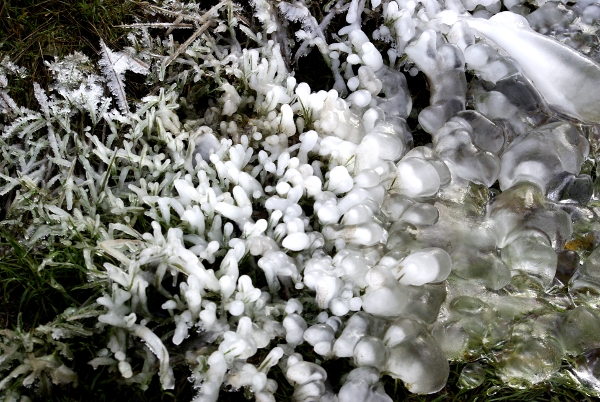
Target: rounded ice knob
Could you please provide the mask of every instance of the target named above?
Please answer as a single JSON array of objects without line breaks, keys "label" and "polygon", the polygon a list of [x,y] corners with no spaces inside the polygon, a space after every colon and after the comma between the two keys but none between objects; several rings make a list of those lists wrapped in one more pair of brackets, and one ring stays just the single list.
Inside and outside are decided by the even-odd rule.
[{"label": "rounded ice knob", "polygon": [[435,195],[439,188],[441,183],[440,178],[435,168],[425,160],[411,157],[401,160],[397,165],[397,174],[395,182],[390,190],[393,192],[398,192],[406,195],[410,197],[427,197]]},{"label": "rounded ice knob", "polygon": [[327,185],[327,189],[337,194],[342,194],[347,192],[351,190],[353,186],[353,180],[348,171],[344,166],[337,166],[332,169],[329,173],[329,179]]},{"label": "rounded ice knob", "polygon": [[439,282],[445,280],[451,272],[452,262],[450,255],[442,249],[438,248],[426,248],[411,254],[402,260],[398,269],[393,271],[394,275],[402,284],[420,286],[427,283],[434,282]]}]

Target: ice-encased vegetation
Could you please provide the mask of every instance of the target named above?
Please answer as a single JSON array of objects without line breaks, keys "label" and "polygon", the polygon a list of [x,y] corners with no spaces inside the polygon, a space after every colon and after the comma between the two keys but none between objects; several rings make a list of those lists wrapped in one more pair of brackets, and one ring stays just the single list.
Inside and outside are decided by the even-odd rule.
[{"label": "ice-encased vegetation", "polygon": [[[2,329],[0,393],[14,401],[33,384],[77,384],[65,340],[101,332],[106,338],[90,365],[118,370],[126,384],[144,387],[156,379],[165,390],[175,387],[174,365],[185,365],[198,394],[194,401],[216,401],[224,389],[245,389],[258,401],[273,401],[279,385],[268,373],[279,369],[293,387],[295,401],[391,401],[380,380],[385,376],[401,380],[412,393],[435,393],[446,385],[450,361],[467,362],[459,382],[466,388],[479,386],[489,365],[512,388],[559,380],[592,395],[600,395],[600,374],[596,365],[600,348],[600,251],[596,167],[600,122],[598,29],[600,6],[590,1],[566,2],[505,0],[338,0],[325,4],[318,15],[310,2],[253,0],[251,10],[225,0],[206,10],[194,3],[156,0],[149,8],[156,20],[173,22],[165,35],[153,21],[132,25],[129,47],[114,52],[103,43],[97,65],[80,53],[47,64],[55,84],[47,91],[35,84],[38,111],[17,106],[6,89],[12,76],[26,73],[5,58],[0,66],[0,108],[2,116],[0,195],[4,196],[3,227],[23,233],[22,244],[32,248],[58,243],[73,244],[83,250],[90,286],[100,288],[102,296],[30,331]],[[297,80],[294,71],[309,52],[319,52],[330,71],[330,86],[321,91]],[[333,389],[321,361],[345,358],[353,367]],[[425,76],[430,96],[429,105],[414,105],[408,82]],[[128,99],[126,76],[145,75],[149,93],[140,99]],[[181,21],[193,29],[178,43],[171,32]],[[311,354],[298,353],[302,343],[310,345]],[[417,147],[413,135],[429,140]]]}]

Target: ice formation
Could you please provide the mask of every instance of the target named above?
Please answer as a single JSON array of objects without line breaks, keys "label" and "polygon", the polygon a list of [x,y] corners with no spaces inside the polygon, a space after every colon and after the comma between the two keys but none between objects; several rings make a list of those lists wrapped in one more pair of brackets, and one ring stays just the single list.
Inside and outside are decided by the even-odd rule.
[{"label": "ice formation", "polygon": [[[600,375],[596,367],[600,345],[600,286],[596,165],[600,136],[599,55],[578,40],[597,29],[600,7],[588,1],[577,3],[469,0],[439,2],[432,0],[341,1],[325,7],[326,17],[318,22],[306,4],[255,0],[252,9],[264,32],[254,33],[240,20],[223,24],[176,51],[173,42],[155,42],[144,29],[130,36],[135,45],[124,53],[104,49],[103,78],[77,66],[74,57],[49,64],[56,77],[56,93],[50,97],[36,84],[35,93],[43,113],[16,108],[4,88],[15,68],[4,61],[0,69],[0,109],[7,119],[1,138],[14,153],[3,166],[1,194],[38,188],[61,195],[36,213],[40,218],[27,229],[29,245],[47,238],[75,239],[79,232],[91,233],[92,243],[82,243],[90,278],[105,284],[98,302],[98,328],[109,333],[106,347],[90,364],[112,366],[130,383],[142,383],[157,373],[163,389],[175,387],[171,351],[181,347],[200,401],[216,401],[223,386],[249,391],[260,401],[274,401],[279,388],[268,372],[278,369],[293,387],[293,401],[390,401],[383,385],[387,377],[403,381],[410,393],[438,393],[447,383],[450,362],[468,362],[458,380],[465,389],[479,386],[487,363],[506,384],[518,388],[569,377],[585,392],[600,396]],[[333,78],[332,88],[317,91],[290,72],[291,50],[286,30],[298,22],[296,63],[313,46],[322,54]],[[130,109],[122,85],[124,70],[147,73],[158,89]],[[108,138],[91,129],[77,134],[62,110],[68,105],[107,123]],[[203,111],[188,103],[181,87],[212,79],[217,94]],[[335,394],[322,360],[347,359],[353,367]],[[180,14],[199,24],[198,6],[164,2],[168,15]],[[428,80],[428,103],[414,103],[409,88],[417,78]],[[72,382],[70,369],[54,361],[49,368],[57,383]],[[152,364],[138,366],[131,342],[142,342]],[[24,363],[5,376],[0,388],[34,368]],[[340,12],[346,20],[331,37],[325,28]],[[118,108],[109,111],[110,98],[100,98],[106,81]],[[261,45],[243,48],[236,29]],[[10,213],[29,209],[19,192]],[[93,262],[101,256],[112,259],[99,270]],[[363,23],[364,18],[376,19],[374,32]],[[45,126],[48,139],[34,145]],[[210,13],[226,13],[222,2]],[[51,155],[36,163],[43,148]],[[302,357],[305,346],[315,353]]]}]

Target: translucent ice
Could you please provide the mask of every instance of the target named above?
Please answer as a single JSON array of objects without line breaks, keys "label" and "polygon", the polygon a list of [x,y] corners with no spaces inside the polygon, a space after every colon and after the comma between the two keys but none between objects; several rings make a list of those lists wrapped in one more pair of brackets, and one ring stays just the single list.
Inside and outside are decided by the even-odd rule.
[{"label": "translucent ice", "polygon": [[412,200],[406,196],[399,194],[388,194],[384,200],[381,210],[387,216],[390,221],[394,222],[400,220],[410,223],[416,226],[434,224],[437,220],[439,216],[439,212],[433,205],[425,203],[419,203]]},{"label": "translucent ice", "polygon": [[464,58],[461,51],[457,46],[439,41],[436,32],[432,30],[425,30],[417,41],[412,43],[405,50],[408,56],[427,77],[431,89],[430,105],[419,114],[419,122],[426,132],[435,133],[451,117],[458,112],[465,109],[467,87],[464,68]]},{"label": "translucent ice", "polygon": [[355,347],[362,338],[368,335],[379,337],[383,335],[384,322],[380,319],[373,317],[365,312],[361,311],[351,316],[347,322],[339,338],[335,342],[333,348],[334,354],[338,357],[353,357]]},{"label": "translucent ice", "polygon": [[549,379],[552,374],[559,370],[561,364],[562,352],[558,344],[550,337],[544,338],[524,337],[514,341],[515,343],[504,349],[498,374],[506,383],[519,387],[525,387],[531,384],[536,384]]},{"label": "translucent ice", "polygon": [[419,158],[405,156],[397,165],[396,178],[392,185],[391,191],[400,193],[412,197],[428,197],[433,195],[439,190],[440,184],[440,177],[436,170],[431,164],[424,160]]},{"label": "translucent ice", "polygon": [[401,261],[399,266],[392,271],[399,282],[405,285],[413,285],[418,286],[432,282],[439,282],[445,280],[451,271],[452,265],[452,261],[450,255],[442,249],[438,248],[425,248],[413,253],[412,253]]},{"label": "translucent ice", "polygon": [[500,289],[510,283],[511,276],[510,269],[502,259],[493,252],[483,252],[466,246],[453,250],[452,254],[453,268],[453,272],[462,278],[476,280],[485,286],[491,289],[496,290]]},{"label": "translucent ice", "polygon": [[489,187],[496,181],[500,172],[500,161],[498,157],[490,152],[485,151],[477,147],[472,140],[472,127],[455,121],[449,121],[436,132],[433,136],[434,149],[444,161],[450,170],[455,181],[469,181],[483,184]]},{"label": "translucent ice", "polygon": [[381,370],[385,367],[387,356],[387,351],[382,339],[378,337],[370,336],[365,336],[357,343],[354,349],[354,362],[357,367],[367,366],[371,366]]},{"label": "translucent ice", "polygon": [[346,381],[339,391],[338,398],[339,402],[354,402],[358,401],[371,402],[392,402],[392,399],[388,396],[379,380],[380,374],[376,368],[372,367],[360,367],[351,371],[346,378]]},{"label": "translucent ice", "polygon": [[471,110],[468,110],[457,113],[451,120],[452,121],[460,122],[469,128],[468,132],[472,140],[474,145],[483,150],[498,154],[504,145],[505,141],[505,135],[503,129],[476,111]]},{"label": "translucent ice", "polygon": [[542,285],[546,287],[550,286],[555,276],[557,263],[557,256],[552,247],[550,240],[543,232],[536,230],[523,230],[511,235],[507,241],[508,245],[502,249],[501,256],[515,275],[516,271],[534,276],[540,280]]},{"label": "translucent ice", "polygon": [[587,148],[587,141],[572,124],[564,122],[562,123],[552,123],[520,136],[514,140],[504,152],[501,159],[502,165],[499,180],[501,189],[504,190],[521,181],[530,181],[537,184],[545,191],[555,176],[563,172],[578,174],[584,157],[584,152]]},{"label": "translucent ice", "polygon": [[365,311],[376,316],[389,317],[395,317],[400,315],[407,306],[409,293],[407,289],[395,279],[390,270],[384,266],[374,266],[367,274],[366,278],[368,285],[367,290],[363,298],[362,308]]},{"label": "translucent ice", "polygon": [[416,321],[405,319],[400,319],[393,322],[385,334],[384,341],[389,349],[389,356],[387,361],[386,370],[391,377],[401,379],[412,393],[426,394],[436,392],[443,388],[446,383],[449,373],[449,365],[445,355],[424,326]]},{"label": "translucent ice", "polygon": [[487,20],[476,18],[465,18],[469,26],[493,41],[518,62],[524,74],[534,85],[549,105],[561,112],[586,122],[596,123],[600,122],[600,113],[596,106],[600,101],[600,93],[595,89],[600,81],[600,67],[597,63],[565,45],[547,36],[541,35],[532,30],[524,17],[510,12],[502,12]]}]

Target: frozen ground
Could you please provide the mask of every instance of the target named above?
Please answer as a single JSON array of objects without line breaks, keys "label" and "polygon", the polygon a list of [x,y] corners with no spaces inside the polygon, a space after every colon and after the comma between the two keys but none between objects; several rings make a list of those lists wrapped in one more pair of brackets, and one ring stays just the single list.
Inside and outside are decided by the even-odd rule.
[{"label": "frozen ground", "polygon": [[[459,381],[466,388],[479,386],[489,365],[507,385],[518,389],[558,380],[591,395],[600,394],[600,373],[596,366],[600,340],[600,255],[596,163],[600,126],[600,71],[597,33],[600,7],[589,0],[572,3],[534,1],[452,0],[341,1],[328,3],[318,16],[310,3],[253,1],[253,25],[241,17],[243,9],[225,1],[202,13],[197,5],[168,1],[157,3],[152,10],[170,21],[188,21],[196,30],[189,41],[176,44],[172,36],[151,36],[146,25],[130,34],[131,46],[118,52],[103,46],[98,68],[80,53],[48,64],[56,80],[49,94],[36,85],[39,112],[17,107],[7,91],[0,89],[0,104],[6,123],[3,128],[2,194],[16,194],[6,219],[26,233],[22,243],[32,247],[66,241],[83,249],[88,278],[104,294],[92,304],[63,314],[37,330],[49,343],[82,335],[81,317],[97,317],[96,331],[107,335],[91,365],[116,369],[128,384],[146,384],[156,373],[164,389],[174,388],[173,355],[183,356],[200,401],[216,401],[223,386],[248,389],[258,401],[274,401],[278,385],[269,375],[270,370],[282,370],[298,401],[389,401],[380,380],[384,375],[401,380],[412,393],[434,393],[446,386],[450,361],[468,362]],[[44,356],[23,357],[18,336],[5,335],[1,358],[19,361],[0,384],[17,398],[18,388],[49,374],[55,384],[72,383],[77,374],[57,355],[44,366]],[[297,79],[292,68],[314,47],[331,71],[331,88],[316,90]],[[319,360],[347,358],[353,367],[335,393]],[[125,71],[146,75],[151,91],[139,101],[126,98]],[[423,75],[428,83],[429,105],[414,104],[407,81]],[[0,86],[20,71],[5,59],[0,70]],[[431,141],[415,147],[413,133]],[[304,342],[313,349],[310,355],[297,353]],[[206,89],[202,101],[192,93]]]}]

